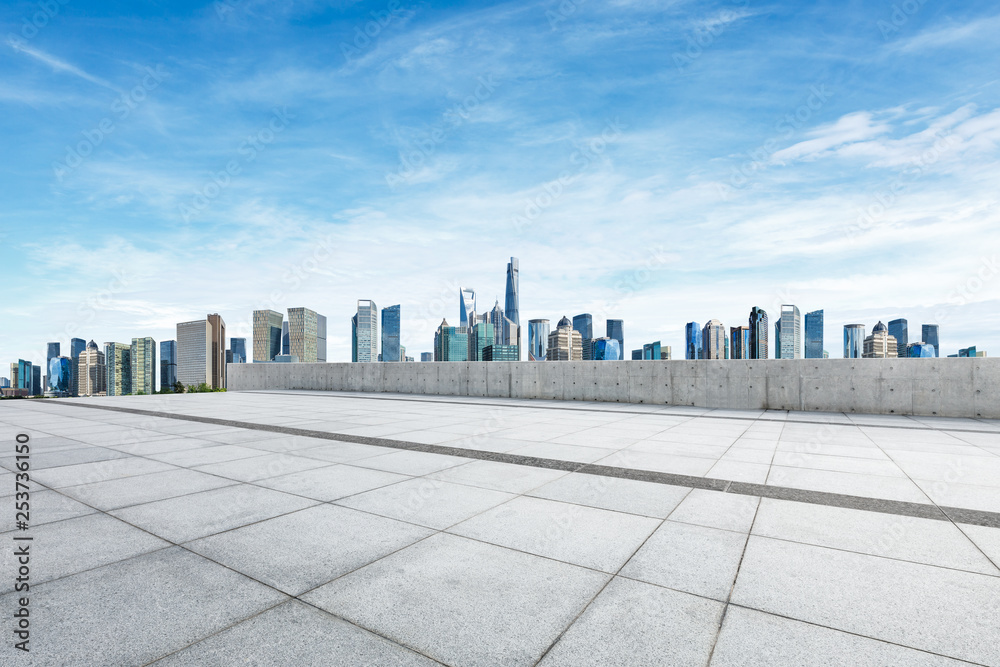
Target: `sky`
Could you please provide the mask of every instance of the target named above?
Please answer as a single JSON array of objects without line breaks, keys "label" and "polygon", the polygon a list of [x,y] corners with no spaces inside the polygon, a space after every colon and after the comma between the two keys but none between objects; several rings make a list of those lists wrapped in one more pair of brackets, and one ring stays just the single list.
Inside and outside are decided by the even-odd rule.
[{"label": "sky", "polygon": [[626,353],[656,339],[683,357],[685,322],[720,319],[727,327],[745,325],[753,305],[775,317],[783,303],[826,312],[825,345],[831,357],[843,356],[842,325],[908,318],[912,333],[926,323],[940,324],[942,356],[970,345],[1000,355],[1000,11],[995,2],[753,2],[547,0],[542,2],[358,2],[223,0],[218,2],[42,0],[0,6],[0,117],[5,158],[0,162],[0,259],[4,268],[0,307],[0,369],[18,358],[43,363],[46,343],[77,337],[103,342],[175,338],[175,324],[221,313],[229,336],[251,337],[251,311],[306,306],[328,317],[328,360],[350,361],[350,321],[359,298],[402,307],[402,343],[411,357],[433,349],[433,332],[443,319],[457,324],[460,286],[476,289],[480,312],[504,300],[506,262],[520,258],[520,320],[568,317],[590,311],[601,334],[607,317],[624,319]]}]

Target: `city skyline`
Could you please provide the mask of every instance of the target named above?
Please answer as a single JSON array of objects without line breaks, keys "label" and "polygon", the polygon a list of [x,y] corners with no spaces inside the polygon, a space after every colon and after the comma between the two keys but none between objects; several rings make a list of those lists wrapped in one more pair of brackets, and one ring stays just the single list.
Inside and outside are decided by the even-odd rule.
[{"label": "city skyline", "polygon": [[[406,8],[350,59],[342,49],[371,18],[366,6],[321,11],[297,5],[183,9],[137,6],[128,19],[114,19],[99,5],[73,0],[35,34],[21,32],[38,5],[9,2],[0,14],[15,42],[5,42],[9,76],[0,96],[9,154],[3,177],[0,254],[14,279],[0,312],[14,332],[0,340],[0,358],[45,361],[44,342],[76,336],[124,342],[136,335],[168,340],[176,323],[218,311],[236,336],[251,338],[251,311],[306,304],[331,318],[328,359],[350,358],[350,329],[340,324],[359,296],[405,307],[404,348],[425,352],[459,285],[473,285],[482,303],[504,300],[503,263],[518,256],[520,321],[587,312],[628,322],[628,350],[643,341],[668,340],[680,351],[684,323],[717,318],[731,328],[745,320],[744,309],[757,303],[774,318],[783,302],[826,311],[826,340],[837,339],[843,323],[895,320],[942,324],[942,349],[1000,349],[1000,271],[991,249],[1000,244],[996,134],[1000,121],[1000,93],[992,70],[996,9],[983,1],[955,7],[926,3],[897,27],[889,7],[685,5],[582,5],[569,16],[543,5],[464,5]],[[689,44],[707,25],[715,29],[697,50]]]}]

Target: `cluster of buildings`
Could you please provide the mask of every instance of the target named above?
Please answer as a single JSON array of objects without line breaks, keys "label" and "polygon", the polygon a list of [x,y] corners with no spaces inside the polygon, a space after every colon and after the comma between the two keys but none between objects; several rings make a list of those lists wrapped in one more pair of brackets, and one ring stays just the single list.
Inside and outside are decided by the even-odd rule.
[{"label": "cluster of buildings", "polygon": [[[186,387],[226,388],[226,364],[247,362],[246,338],[230,338],[226,349],[226,324],[218,314],[208,314],[205,319],[176,324],[176,339],[159,342],[159,384],[156,380],[157,342],[150,337],[132,338],[130,343],[106,342],[101,346],[80,338],[70,339],[69,356],[62,356],[60,342],[48,342],[45,367],[20,359],[10,365],[10,378],[0,378],[2,396],[77,396],[151,394],[159,391],[178,391]],[[421,353],[421,361],[519,361],[522,357],[522,339],[519,312],[519,270],[517,257],[507,263],[505,305],[501,309],[498,299],[491,311],[478,312],[475,290],[459,287],[459,325],[451,326],[443,319],[434,336],[434,351]],[[309,308],[289,308],[287,321],[282,313],[268,309],[252,311],[252,359],[254,363],[327,362],[327,318]],[[547,318],[528,321],[526,359],[532,361],[619,360],[624,358],[624,325],[622,319],[607,319],[605,336],[595,336],[593,316],[587,313],[561,318],[553,331]],[[692,321],[685,326],[685,359],[769,359],[771,328],[766,310],[753,306],[746,325],[728,328],[715,318],[703,325]],[[911,342],[906,318],[878,324],[868,334],[864,324],[844,325],[844,358],[939,357],[939,325],[922,324],[919,340]],[[401,344],[401,305],[379,309],[373,300],[359,300],[352,320],[352,362],[414,362]],[[830,357],[824,346],[824,310],[815,310],[802,317],[796,305],[783,305],[774,325],[774,359],[817,359]],[[656,340],[630,352],[633,360],[672,359],[672,349]],[[954,357],[986,357],[974,346],[960,350]]]}]

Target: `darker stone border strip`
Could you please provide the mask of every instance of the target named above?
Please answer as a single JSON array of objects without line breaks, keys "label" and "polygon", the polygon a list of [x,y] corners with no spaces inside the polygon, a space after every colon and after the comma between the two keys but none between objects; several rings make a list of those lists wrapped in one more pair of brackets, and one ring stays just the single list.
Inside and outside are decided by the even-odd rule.
[{"label": "darker stone border strip", "polygon": [[[928,430],[978,434],[998,432],[981,429],[970,429],[922,424],[916,425],[872,424],[853,422],[837,422],[801,419],[780,419],[770,418],[765,414],[759,417],[747,417],[728,415],[716,415],[711,413],[722,408],[701,408],[694,406],[663,403],[662,407],[689,408],[708,411],[699,414],[677,413],[663,413],[634,410],[614,410],[595,407],[570,408],[548,405],[503,404],[499,407],[534,409],[549,409],[570,412],[593,412],[632,415],[720,419],[742,421],[761,421],[769,423],[790,424],[805,424],[827,426],[845,426],[913,430]],[[452,405],[471,405],[491,407],[497,407],[497,404],[471,401],[452,401],[428,398],[411,398],[407,396],[429,396],[424,394],[381,396],[367,394],[361,395],[330,390],[326,392],[333,398],[355,398],[364,400],[403,401]],[[322,390],[288,390],[282,391],[248,390],[247,393],[289,396],[289,392],[299,391],[310,392],[305,395],[323,398]],[[885,417],[934,418],[925,415],[870,415],[877,417]],[[542,399],[554,402],[574,403],[585,407],[589,401],[559,401],[559,399]],[[814,414],[807,411],[789,410],[778,411],[797,414]],[[824,414],[838,414],[850,418],[850,413],[837,412]],[[979,418],[966,417],[972,421],[988,423]],[[660,408],[660,404],[641,404]],[[457,398],[482,398],[472,396]],[[505,400],[532,400],[530,399],[509,399]],[[762,409],[748,409],[748,411],[757,411]]]},{"label": "darker stone border strip", "polygon": [[119,407],[66,403],[70,406],[203,423],[222,426],[396,449],[452,456],[540,468],[650,482],[667,485],[783,500],[943,521],[949,521],[989,527],[1000,527],[1000,513],[807,490],[677,474],[576,462],[397,440],[311,430],[214,418]]}]

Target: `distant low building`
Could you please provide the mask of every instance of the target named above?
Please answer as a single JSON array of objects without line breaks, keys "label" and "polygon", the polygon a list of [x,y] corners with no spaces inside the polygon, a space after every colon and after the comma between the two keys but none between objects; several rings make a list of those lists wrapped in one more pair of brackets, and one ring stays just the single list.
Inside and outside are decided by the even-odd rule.
[{"label": "distant low building", "polygon": [[935,358],[936,354],[933,346],[923,342],[918,342],[916,343],[912,343],[907,346],[907,357],[912,358]]},{"label": "distant low building", "polygon": [[516,345],[509,345],[493,344],[483,348],[483,361],[518,361],[519,347]]},{"label": "distant low building", "polygon": [[602,337],[593,340],[593,360],[605,360],[610,361],[622,359],[622,351],[618,340],[610,337]]}]

